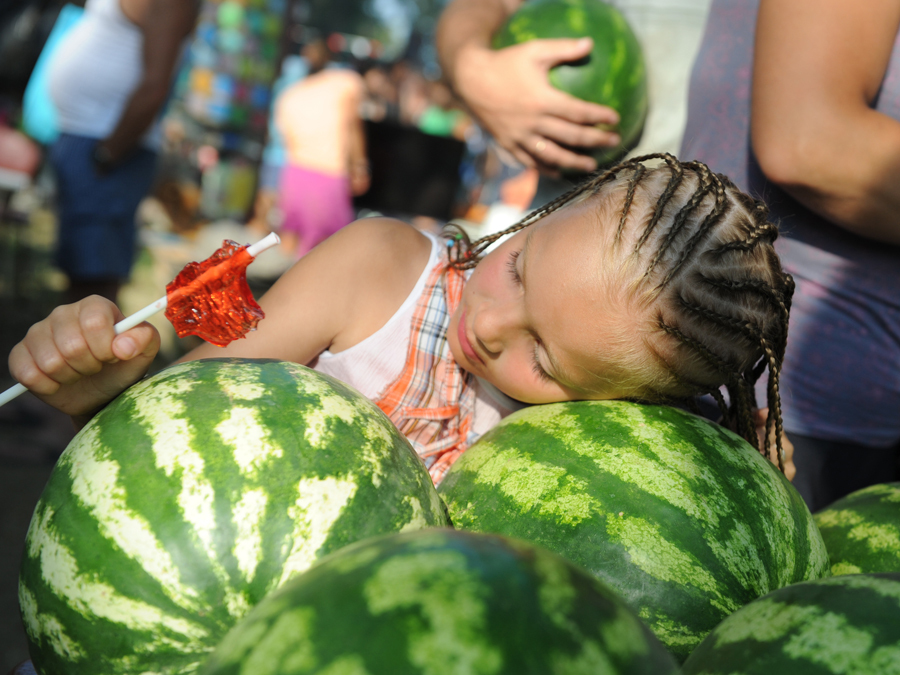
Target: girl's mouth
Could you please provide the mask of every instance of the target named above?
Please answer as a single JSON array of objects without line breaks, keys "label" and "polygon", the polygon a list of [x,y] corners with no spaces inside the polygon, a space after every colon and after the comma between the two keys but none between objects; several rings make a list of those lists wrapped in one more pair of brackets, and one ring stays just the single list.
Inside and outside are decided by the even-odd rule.
[{"label": "girl's mouth", "polygon": [[483,359],[477,354],[468,338],[466,330],[466,314],[464,309],[460,316],[457,333],[458,333],[458,339],[461,349],[467,358],[472,362],[477,364],[484,365]]}]

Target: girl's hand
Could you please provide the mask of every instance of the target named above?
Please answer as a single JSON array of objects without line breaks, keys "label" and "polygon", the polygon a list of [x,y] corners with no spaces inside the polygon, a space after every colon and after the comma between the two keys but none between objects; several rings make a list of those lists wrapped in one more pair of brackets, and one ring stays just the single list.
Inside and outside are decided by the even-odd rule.
[{"label": "girl's hand", "polygon": [[[796,473],[796,468],[792,460],[794,448],[787,436],[786,433],[782,432],[781,440],[784,453],[783,463],[784,469],[784,474],[788,480],[792,480]],[[766,419],[768,414],[768,408],[763,408],[756,411],[754,419],[761,448],[765,446]],[[775,441],[775,431],[773,426],[770,436],[770,450],[769,459],[776,467],[778,466],[777,449]]]},{"label": "girl's hand", "polygon": [[107,403],[146,373],[159,349],[160,340],[158,331],[147,322],[116,336],[113,325],[125,317],[112,302],[99,296],[91,296],[74,304],[57,307],[47,318],[31,327],[24,340],[15,346],[9,355],[9,370],[13,377],[46,403],[74,417],[77,424],[84,424],[96,410]]}]

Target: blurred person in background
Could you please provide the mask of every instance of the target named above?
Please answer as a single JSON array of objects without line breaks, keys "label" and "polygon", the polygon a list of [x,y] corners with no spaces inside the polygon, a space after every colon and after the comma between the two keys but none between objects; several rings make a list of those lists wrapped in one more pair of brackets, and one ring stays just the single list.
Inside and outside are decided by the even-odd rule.
[{"label": "blurred person in background", "polygon": [[275,103],[275,125],[284,142],[288,160],[281,173],[280,187],[281,231],[284,246],[299,258],[329,236],[355,219],[352,197],[367,192],[370,181],[363,126],[360,110],[365,97],[365,85],[362,75],[349,68],[326,68],[333,58],[326,41],[319,39],[304,46],[303,55],[309,64],[309,75],[283,90]]},{"label": "blurred person in background", "polygon": [[850,0],[713,0],[703,43],[693,73],[682,155],[703,161],[715,171],[727,174],[743,190],[766,201],[782,233],[775,245],[786,269],[796,280],[781,384],[785,428],[794,446],[795,485],[813,512],[867,485],[896,481],[900,444],[900,122],[900,5],[892,0],[873,0],[862,5]]},{"label": "blurred person in background", "polygon": [[392,64],[389,71],[390,78],[397,92],[398,118],[401,124],[416,127],[420,117],[429,104],[427,81],[422,72],[405,59],[399,59]]},{"label": "blurred person in background", "polygon": [[429,81],[427,84],[428,104],[419,117],[417,125],[419,129],[425,133],[439,136],[452,137],[465,142],[467,132],[472,124],[469,117],[460,107],[448,86],[440,81]]},{"label": "blurred person in background", "polygon": [[66,36],[55,53],[48,73],[50,93],[57,111],[60,135],[51,148],[50,159],[56,176],[59,225],[57,264],[70,278],[65,303],[95,294],[115,300],[121,284],[129,278],[136,248],[135,213],[140,202],[152,187],[161,137],[159,119],[169,97],[172,81],[187,39],[196,24],[200,0],[87,0],[83,19]]},{"label": "blurred person in background", "polygon": [[364,119],[376,122],[398,122],[400,118],[397,87],[390,78],[388,70],[383,64],[374,61],[365,64],[361,69],[366,86],[366,96],[361,108],[361,113]]}]

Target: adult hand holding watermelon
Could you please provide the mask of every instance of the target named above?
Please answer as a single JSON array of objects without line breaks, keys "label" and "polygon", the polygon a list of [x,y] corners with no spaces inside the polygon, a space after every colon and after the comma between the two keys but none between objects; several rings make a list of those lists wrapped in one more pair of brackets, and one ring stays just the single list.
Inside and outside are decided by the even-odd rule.
[{"label": "adult hand holding watermelon", "polygon": [[619,135],[607,129],[618,124],[619,114],[610,107],[580,99],[551,85],[547,74],[556,66],[585,59],[594,49],[592,39],[581,35],[555,39],[539,39],[501,49],[491,47],[494,35],[511,13],[509,7],[517,3],[501,0],[452,0],[442,14],[437,31],[437,45],[444,74],[453,85],[455,92],[466,104],[497,143],[510,152],[525,166],[538,168],[551,173],[560,168],[580,172],[592,171],[597,167],[594,159],[571,148],[604,148],[619,145]]},{"label": "adult hand holding watermelon", "polygon": [[126,390],[91,420],[69,445],[52,473],[29,526],[18,594],[32,659],[40,675],[134,675],[140,673],[192,673],[238,619],[281,583],[310,567],[317,558],[367,536],[447,524],[446,515],[427,472],[407,441],[373,403],[341,382],[296,364],[273,360],[221,359],[189,362],[166,369]]},{"label": "adult hand holding watermelon", "polygon": [[[550,85],[581,100],[607,106],[617,111],[619,119],[616,124],[606,124],[605,129],[618,133],[618,144],[608,148],[596,148],[590,151],[599,168],[620,160],[640,139],[648,108],[645,67],[641,46],[622,14],[615,8],[601,0],[531,0],[510,17],[494,37],[493,45],[497,50],[525,44],[537,39],[558,38],[592,38],[592,49],[580,59],[554,64],[548,74]],[[577,142],[562,140],[565,145],[578,146]]]}]

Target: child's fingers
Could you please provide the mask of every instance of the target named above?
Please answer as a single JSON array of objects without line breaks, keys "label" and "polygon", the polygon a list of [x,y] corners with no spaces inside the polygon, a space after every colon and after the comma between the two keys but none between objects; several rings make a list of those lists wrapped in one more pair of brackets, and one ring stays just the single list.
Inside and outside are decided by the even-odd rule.
[{"label": "child's fingers", "polygon": [[43,395],[53,395],[59,388],[61,384],[44,372],[38,364],[36,359],[26,347],[24,342],[20,342],[11,350],[9,358],[9,370],[13,378],[31,391]]},{"label": "child's fingers", "polygon": [[[112,353],[111,344],[114,337],[114,316],[109,307],[101,306],[94,302],[85,302],[58,308],[50,315],[47,322],[52,335],[52,343],[62,359],[62,364],[53,356],[51,347],[46,344],[45,361],[38,360],[42,369],[60,382],[69,383],[82,376],[95,374],[102,368],[103,364],[115,358]],[[47,369],[42,364],[47,363]]]},{"label": "child's fingers", "polygon": [[118,356],[114,354],[112,345],[116,338],[115,329],[115,323],[123,318],[121,311],[110,301],[98,296],[92,296],[74,306],[77,312],[78,328],[90,354],[100,365],[116,361]]},{"label": "child's fingers", "polygon": [[158,350],[159,333],[151,324],[145,322],[116,337],[111,344],[112,353],[117,360],[126,361],[142,356],[153,358]]}]

